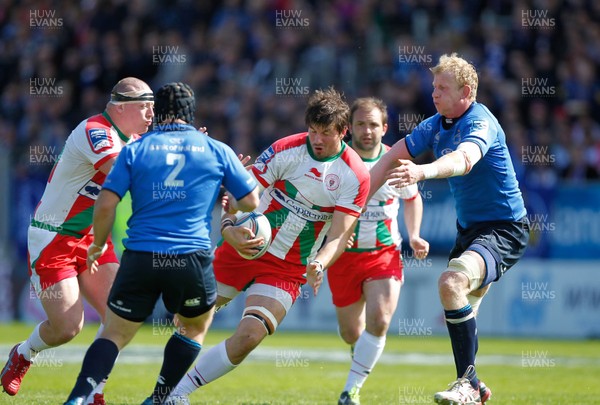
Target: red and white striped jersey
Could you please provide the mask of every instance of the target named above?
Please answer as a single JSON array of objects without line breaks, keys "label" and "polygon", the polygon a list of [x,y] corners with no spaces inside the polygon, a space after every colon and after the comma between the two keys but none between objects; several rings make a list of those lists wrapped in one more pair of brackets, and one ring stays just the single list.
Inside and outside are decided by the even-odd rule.
[{"label": "red and white striped jersey", "polygon": [[[401,242],[401,237],[398,225],[399,206],[400,208],[399,198],[406,200],[414,199],[418,193],[418,186],[415,184],[398,189],[387,182],[375,193],[367,204],[367,210],[360,215],[355,231],[355,237],[354,244],[349,251],[368,251],[377,250],[391,245],[399,246]],[[382,148],[379,156],[373,159],[363,159],[364,164],[370,170],[390,147],[382,143]]]},{"label": "red and white striped jersey", "polygon": [[104,113],[89,118],[81,122],[71,133],[67,139],[60,157],[53,168],[48,180],[44,193],[35,211],[30,225],[69,235],[77,236],[84,235],[90,232],[92,223],[93,207],[106,176],[98,169],[111,158],[117,156],[125,144],[140,137],[138,136],[128,138],[123,134],[112,124],[108,115]]},{"label": "red and white striped jersey", "polygon": [[358,217],[366,202],[370,179],[367,169],[356,152],[343,142],[342,149],[337,155],[324,159],[318,159],[313,156],[307,132],[286,137],[276,142],[258,157],[252,168],[252,172],[259,183],[266,188],[261,197],[258,210],[268,217],[271,225],[273,236],[268,252],[283,260],[298,264],[306,264],[309,258],[314,257],[319,249],[330,226],[334,211],[340,211]]}]

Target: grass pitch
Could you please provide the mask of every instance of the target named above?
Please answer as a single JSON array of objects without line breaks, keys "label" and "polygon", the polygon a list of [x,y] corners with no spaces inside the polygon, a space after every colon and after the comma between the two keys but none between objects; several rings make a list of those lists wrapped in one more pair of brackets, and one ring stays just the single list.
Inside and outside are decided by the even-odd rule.
[{"label": "grass pitch", "polygon": [[[350,360],[348,348],[336,334],[323,334],[279,332],[264,341],[254,354],[230,374],[194,392],[190,397],[192,404],[335,404],[345,382]],[[478,374],[494,392],[490,404],[600,404],[600,341],[511,340],[481,337],[478,361]],[[433,393],[444,389],[455,377],[449,340],[444,336],[389,336],[385,351],[361,392],[361,404],[431,404]],[[51,349],[42,353],[38,363],[30,369],[17,396],[0,395],[0,404],[62,404],[74,384],[85,350],[94,337],[97,325],[90,325],[72,342],[58,349]],[[170,333],[169,327],[145,326],[121,355],[111,375],[105,391],[108,404],[139,404],[150,394],[162,360],[162,349]],[[26,338],[34,325],[4,324],[0,326],[0,357],[3,365],[13,344]],[[210,331],[203,350],[212,346],[230,335],[230,331]]]}]

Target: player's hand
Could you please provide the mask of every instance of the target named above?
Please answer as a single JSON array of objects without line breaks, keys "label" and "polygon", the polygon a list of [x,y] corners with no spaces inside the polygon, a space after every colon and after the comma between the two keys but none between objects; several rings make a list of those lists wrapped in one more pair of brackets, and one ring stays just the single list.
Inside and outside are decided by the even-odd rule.
[{"label": "player's hand", "polygon": [[101,247],[93,243],[88,247],[87,254],[87,258],[86,263],[88,268],[92,274],[98,271],[98,263],[97,261],[107,249],[107,245],[105,244]]},{"label": "player's hand", "polygon": [[386,172],[386,179],[391,180],[389,184],[398,188],[401,188],[418,182],[424,180],[424,176],[422,168],[409,160],[399,159],[399,166]]},{"label": "player's hand", "polygon": [[238,158],[242,164],[243,164],[246,169],[246,170],[250,170],[252,166],[252,164],[248,164],[249,161],[250,163],[251,157],[252,156],[248,155],[244,156],[243,154],[238,154]]},{"label": "player's hand", "polygon": [[415,258],[422,259],[426,258],[429,252],[429,243],[425,240],[420,237],[415,237],[410,240],[410,245],[413,251]]},{"label": "player's hand", "polygon": [[256,238],[253,232],[249,228],[241,226],[230,226],[222,231],[223,239],[235,249],[243,254],[251,256],[256,254],[257,249],[261,247],[264,243],[264,238],[260,237]]},{"label": "player's hand", "polygon": [[348,239],[346,243],[346,249],[351,249],[354,243],[356,234],[354,233],[352,233]]},{"label": "player's hand", "polygon": [[314,295],[317,296],[319,289],[323,282],[324,272],[323,266],[320,262],[316,261],[312,261],[307,264],[306,269],[306,274],[307,282],[313,289]]},{"label": "player's hand", "polygon": [[208,134],[207,127],[201,126],[203,127],[199,127],[198,130],[198,131]]},{"label": "player's hand", "polygon": [[233,214],[237,213],[238,210],[237,205],[237,200],[227,191],[226,190],[222,198],[221,203],[223,209],[225,213],[229,214]]}]

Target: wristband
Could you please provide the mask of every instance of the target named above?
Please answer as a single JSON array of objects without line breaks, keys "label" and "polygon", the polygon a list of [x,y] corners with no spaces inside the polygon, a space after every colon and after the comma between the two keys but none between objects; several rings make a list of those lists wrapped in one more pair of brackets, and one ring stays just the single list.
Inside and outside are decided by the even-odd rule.
[{"label": "wristband", "polygon": [[323,273],[324,269],[324,266],[322,262],[316,259],[312,259],[310,263],[315,263],[317,264],[319,268],[317,270],[317,274],[322,273]]},{"label": "wristband", "polygon": [[93,246],[97,248],[103,253],[106,248],[106,243],[101,246],[98,245],[93,242],[90,246]]},{"label": "wristband", "polygon": [[[88,254],[88,258],[92,261],[96,261],[107,249],[107,247],[106,243],[101,246],[97,245],[94,242],[90,244],[90,248],[94,247],[100,250],[97,252],[92,254]],[[89,247],[88,250],[89,252]]]},{"label": "wristband", "polygon": [[230,218],[226,218],[221,221],[221,232],[222,234],[224,230],[229,227],[234,226],[234,221]]},{"label": "wristband", "polygon": [[425,179],[429,179],[436,178],[438,175],[438,169],[436,165],[432,164],[424,164],[426,165],[422,165],[423,174]]}]

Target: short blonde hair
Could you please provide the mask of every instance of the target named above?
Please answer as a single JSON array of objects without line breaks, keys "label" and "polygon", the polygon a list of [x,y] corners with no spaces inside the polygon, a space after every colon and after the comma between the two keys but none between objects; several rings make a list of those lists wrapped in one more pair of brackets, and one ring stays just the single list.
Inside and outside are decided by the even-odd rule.
[{"label": "short blonde hair", "polygon": [[449,55],[445,54],[440,57],[438,64],[430,69],[430,70],[434,75],[445,72],[451,73],[455,78],[460,87],[467,85],[470,87],[471,91],[469,99],[471,101],[475,101],[478,87],[478,78],[476,70],[473,65],[457,55],[457,53],[453,53]]}]

